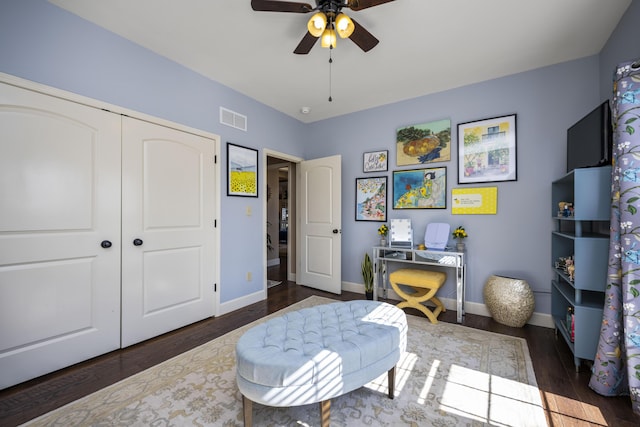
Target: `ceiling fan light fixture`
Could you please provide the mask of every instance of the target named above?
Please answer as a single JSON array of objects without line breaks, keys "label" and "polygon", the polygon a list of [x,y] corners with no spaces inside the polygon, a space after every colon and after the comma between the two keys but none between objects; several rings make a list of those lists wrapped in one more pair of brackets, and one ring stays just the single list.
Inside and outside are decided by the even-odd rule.
[{"label": "ceiling fan light fixture", "polygon": [[353,33],[355,29],[355,26],[353,22],[350,17],[343,13],[340,13],[336,18],[335,22],[337,31],[339,36],[344,39],[350,37]]},{"label": "ceiling fan light fixture", "polygon": [[327,22],[327,18],[325,14],[321,12],[316,12],[309,20],[307,26],[309,33],[316,37],[320,37],[326,29]]},{"label": "ceiling fan light fixture", "polygon": [[321,46],[324,48],[330,48],[328,47],[335,48],[336,46],[336,34],[335,30],[328,28],[327,27],[322,34],[321,42]]}]

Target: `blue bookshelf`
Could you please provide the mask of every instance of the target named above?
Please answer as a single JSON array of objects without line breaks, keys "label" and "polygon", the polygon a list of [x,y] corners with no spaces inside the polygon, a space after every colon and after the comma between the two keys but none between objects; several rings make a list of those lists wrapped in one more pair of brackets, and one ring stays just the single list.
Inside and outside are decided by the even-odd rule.
[{"label": "blue bookshelf", "polygon": [[[551,263],[554,274],[552,282],[552,314],[557,334],[563,338],[573,353],[577,372],[583,360],[594,360],[597,348],[604,304],[604,294],[607,282],[610,204],[611,166],[604,167],[576,169],[552,183],[552,217],[555,229],[552,233]],[[575,270],[572,278],[564,268],[557,264],[560,258],[565,258],[573,256]],[[573,211],[567,217],[559,206],[561,202],[573,203]],[[569,308],[573,311],[574,336],[571,338],[570,324],[565,320]]]}]

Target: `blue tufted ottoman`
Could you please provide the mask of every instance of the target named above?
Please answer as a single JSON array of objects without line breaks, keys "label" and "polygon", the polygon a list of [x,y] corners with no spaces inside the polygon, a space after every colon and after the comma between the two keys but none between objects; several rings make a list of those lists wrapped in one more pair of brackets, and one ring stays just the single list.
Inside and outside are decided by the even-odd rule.
[{"label": "blue tufted ottoman", "polygon": [[322,426],[328,426],[330,415],[330,399],[361,387],[388,371],[389,397],[394,398],[395,366],[406,349],[407,323],[405,313],[400,309],[384,302],[358,300],[326,304],[291,312],[269,320],[248,330],[239,340],[236,347],[237,369],[237,384],[243,396],[244,426],[252,426],[252,401],[268,406],[283,407],[320,403]]}]

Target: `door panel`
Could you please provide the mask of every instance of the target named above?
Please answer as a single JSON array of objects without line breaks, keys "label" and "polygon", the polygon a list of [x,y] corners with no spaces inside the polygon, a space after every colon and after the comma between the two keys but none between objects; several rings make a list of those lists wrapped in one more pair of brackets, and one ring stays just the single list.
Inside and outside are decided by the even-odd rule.
[{"label": "door panel", "polygon": [[[144,312],[150,315],[160,311],[173,308],[196,301],[200,298],[200,270],[199,266],[202,256],[200,248],[183,248],[144,253]],[[183,267],[176,270],[175,265]],[[171,286],[179,282],[180,286]]]},{"label": "door panel", "polygon": [[[19,348],[54,337],[66,336],[92,329],[91,316],[92,312],[91,299],[91,289],[86,284],[91,282],[92,258],[76,258],[71,260],[58,260],[3,268],[1,277],[4,283],[21,284],[17,286],[7,286],[2,295],[12,304],[6,306],[0,316],[9,324],[13,324],[10,334],[2,334],[2,345],[6,348]],[[30,319],[26,322],[14,320],[24,318]]]},{"label": "door panel", "polygon": [[143,162],[144,172],[144,227],[149,230],[156,229],[181,227],[194,228],[202,227],[201,203],[202,189],[201,174],[203,173],[202,154],[198,147],[191,147],[180,142],[157,140],[146,140],[144,144]]},{"label": "door panel", "polygon": [[[92,197],[95,169],[93,157],[96,148],[93,142],[94,129],[73,121],[68,117],[26,108],[5,108],[2,112],[2,136],[6,143],[10,143],[11,155],[2,158],[2,176],[7,178],[2,187],[3,197],[13,201],[7,205],[0,220],[1,231],[65,230],[69,228],[89,230],[92,226]],[[56,135],[56,139],[49,136]]]},{"label": "door panel", "polygon": [[123,298],[122,311],[122,347],[127,346],[214,315],[214,206],[215,200],[214,163],[215,141],[191,134],[125,117],[123,121],[123,213],[122,234],[123,238],[122,285]]},{"label": "door panel", "polygon": [[307,271],[319,275],[330,278],[333,270],[332,256],[333,236],[307,236],[307,242],[306,246],[308,253],[307,259],[308,259]]},{"label": "door panel", "polygon": [[[8,85],[0,82],[0,388],[4,388],[118,348],[120,341],[120,144],[120,117],[111,113]],[[103,240],[111,241],[111,248],[100,247]]]},{"label": "door panel", "polygon": [[300,275],[297,277],[298,283],[338,294],[341,294],[341,156],[332,156],[326,158],[316,159],[300,163],[300,201],[301,267]]}]

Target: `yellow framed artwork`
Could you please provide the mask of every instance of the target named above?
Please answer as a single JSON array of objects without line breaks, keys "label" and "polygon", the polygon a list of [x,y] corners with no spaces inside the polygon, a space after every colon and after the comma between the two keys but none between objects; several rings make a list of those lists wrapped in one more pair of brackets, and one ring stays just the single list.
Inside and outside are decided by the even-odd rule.
[{"label": "yellow framed artwork", "polygon": [[227,167],[228,174],[227,187],[227,192],[228,196],[258,197],[258,151],[250,148],[237,145],[231,143],[227,143],[227,158],[228,162]]},{"label": "yellow framed artwork", "polygon": [[482,187],[480,188],[458,188],[452,189],[452,214],[457,215],[482,214],[497,214],[497,187]]}]

